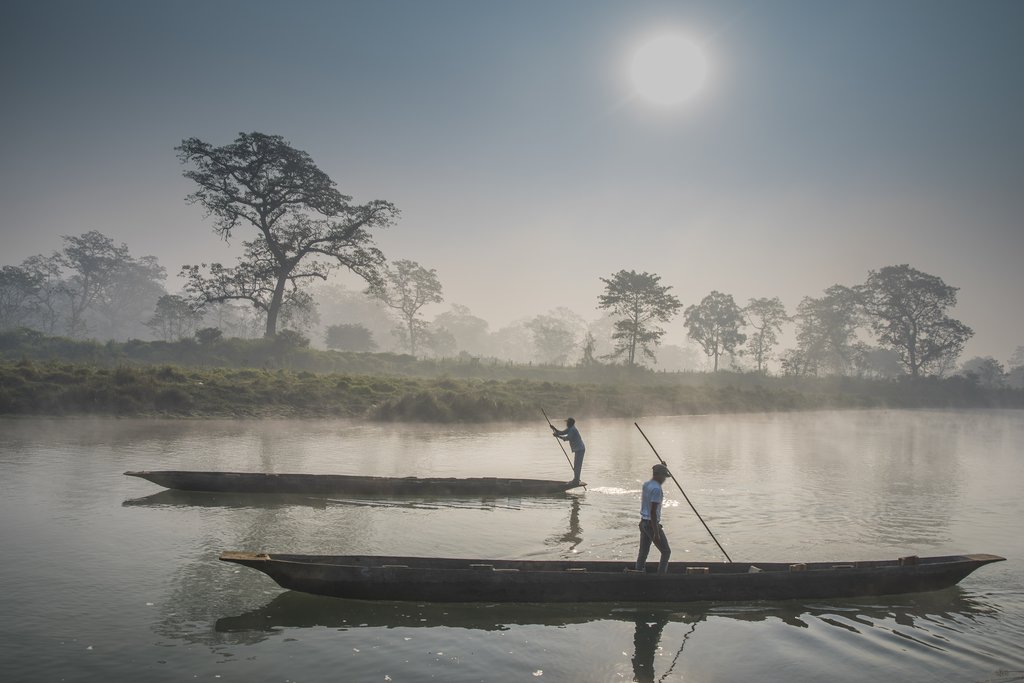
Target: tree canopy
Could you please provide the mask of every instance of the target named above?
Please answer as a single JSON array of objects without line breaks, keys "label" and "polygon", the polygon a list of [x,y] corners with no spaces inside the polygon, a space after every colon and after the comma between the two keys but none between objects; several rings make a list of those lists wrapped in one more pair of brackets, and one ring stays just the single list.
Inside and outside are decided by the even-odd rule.
[{"label": "tree canopy", "polygon": [[953,366],[968,339],[974,334],[971,328],[947,315],[947,311],[956,305],[958,288],[947,285],[941,278],[917,270],[905,264],[870,271],[866,283],[856,288],[872,328],[880,343],[895,351],[911,375],[915,377],[925,374],[942,374]]},{"label": "tree canopy", "polygon": [[707,355],[714,358],[714,371],[718,370],[720,356],[725,353],[732,354],[746,339],[746,335],[739,331],[744,321],[742,312],[731,295],[712,290],[699,304],[689,306],[684,313],[685,324],[690,337],[699,343]]},{"label": "tree canopy", "polygon": [[605,285],[605,292],[599,296],[598,308],[610,310],[616,317],[612,338],[616,344],[611,357],[625,356],[627,366],[636,365],[638,351],[645,357],[654,360],[654,351],[665,331],[657,323],[666,323],[674,317],[682,305],[676,296],[670,293],[672,286],[662,285],[660,276],[651,273],[621,270],[608,278],[600,278]]},{"label": "tree canopy", "polygon": [[325,279],[334,268],[345,267],[372,284],[379,281],[384,256],[374,245],[370,230],[391,226],[399,214],[392,203],[377,199],[361,205],[352,204],[352,198],[338,191],[333,180],[317,166],[306,152],[293,148],[282,136],[241,132],[234,142],[218,148],[197,138],[187,138],[176,148],[180,161],[190,167],[182,173],[198,186],[187,198],[203,206],[214,220],[214,231],[227,241],[240,224],[256,230],[254,239],[243,241],[243,253],[234,267],[226,267],[218,263],[182,266],[182,274],[187,280],[186,290],[201,303],[246,300],[266,314],[266,337],[275,336],[282,307],[311,301],[301,288],[312,279]]},{"label": "tree canopy", "polygon": [[755,330],[748,338],[747,349],[754,360],[757,372],[762,374],[767,371],[767,364],[773,348],[778,344],[778,335],[781,331],[783,323],[787,322],[791,319],[787,314],[784,305],[778,297],[771,298],[751,298],[742,312],[747,325]]},{"label": "tree canopy", "polygon": [[368,289],[367,293],[383,302],[387,306],[398,311],[402,324],[398,329],[398,333],[404,346],[409,350],[410,354],[415,355],[420,342],[427,334],[426,322],[421,318],[421,311],[427,304],[443,302],[442,287],[435,270],[425,268],[416,262],[409,260],[397,260],[384,270],[381,277],[375,280]]}]

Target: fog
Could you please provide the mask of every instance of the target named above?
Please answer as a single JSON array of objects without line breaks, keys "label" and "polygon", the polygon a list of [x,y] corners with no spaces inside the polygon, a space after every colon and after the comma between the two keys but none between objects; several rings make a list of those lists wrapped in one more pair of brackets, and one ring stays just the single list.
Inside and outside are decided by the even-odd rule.
[{"label": "fog", "polygon": [[[1024,298],[1024,203],[1020,191],[1024,6],[1011,2],[954,5],[865,3],[839,8],[804,1],[773,7],[731,3],[521,3],[500,7],[455,2],[428,9],[418,3],[284,7],[273,3],[186,3],[138,8],[132,3],[75,4],[14,2],[0,31],[6,105],[0,113],[0,266],[61,249],[61,237],[95,230],[127,244],[133,256],[153,255],[167,271],[166,292],[179,292],[182,264],[234,261],[249,233],[220,240],[200,207],[184,201],[193,188],[173,150],[187,136],[227,145],[241,130],[278,134],[306,153],[356,202],[385,198],[402,212],[397,224],[373,235],[389,260],[410,259],[437,271],[445,301],[423,309],[427,323],[459,304],[487,323],[486,345],[458,350],[526,361],[542,359],[523,337],[524,325],[542,314],[567,320],[577,338],[567,363],[576,361],[583,331],[605,325],[596,306],[605,278],[622,269],[657,273],[686,308],[716,289],[744,304],[753,297],[779,297],[791,315],[801,300],[835,284],[860,285],[870,271],[904,262],[961,289],[952,315],[974,329],[960,360],[989,355],[1004,363],[1024,340],[1020,303]],[[644,38],[666,28],[685,30],[703,46],[710,66],[706,88],[683,108],[657,108],[634,97],[626,74],[629,55]],[[372,330],[379,350],[399,350],[381,311],[320,298],[318,318],[303,329],[317,345],[331,324],[360,322]],[[680,315],[664,327],[659,368],[707,368],[707,357],[689,340]],[[350,275],[336,274],[325,285],[352,298],[366,285]],[[94,320],[92,336],[146,337],[149,328],[115,330]],[[781,332],[780,351],[796,343],[791,324]],[[607,338],[597,334],[598,353],[608,353]]]}]

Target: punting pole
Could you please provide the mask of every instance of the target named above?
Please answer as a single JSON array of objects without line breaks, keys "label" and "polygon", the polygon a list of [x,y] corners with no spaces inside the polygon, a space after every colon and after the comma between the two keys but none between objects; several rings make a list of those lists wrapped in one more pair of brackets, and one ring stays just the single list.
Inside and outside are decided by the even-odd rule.
[{"label": "punting pole", "polygon": [[[684,498],[715,542],[727,560],[731,563],[732,561],[728,554],[721,545],[692,503],[676,478],[672,476],[673,480],[676,484]],[[635,421],[634,424],[661,463],[667,467],[667,463],[662,458],[656,449],[638,424]]]}]

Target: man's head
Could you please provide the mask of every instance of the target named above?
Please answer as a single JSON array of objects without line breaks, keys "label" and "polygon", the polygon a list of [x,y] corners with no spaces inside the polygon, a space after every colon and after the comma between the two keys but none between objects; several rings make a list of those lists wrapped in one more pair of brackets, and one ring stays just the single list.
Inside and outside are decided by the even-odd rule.
[{"label": "man's head", "polygon": [[666,465],[659,463],[652,466],[652,478],[662,484],[670,475],[669,471]]},{"label": "man's head", "polygon": [[574,426],[575,422],[574,418],[570,417],[566,419],[566,423],[567,427],[571,427]]}]

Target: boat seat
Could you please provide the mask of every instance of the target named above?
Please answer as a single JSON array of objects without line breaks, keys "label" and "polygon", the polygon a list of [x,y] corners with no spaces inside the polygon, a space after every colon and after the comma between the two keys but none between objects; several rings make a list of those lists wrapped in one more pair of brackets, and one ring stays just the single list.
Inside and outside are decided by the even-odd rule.
[{"label": "boat seat", "polygon": [[566,569],[567,572],[574,572],[578,573],[587,571],[587,568],[583,567],[571,567]]}]

